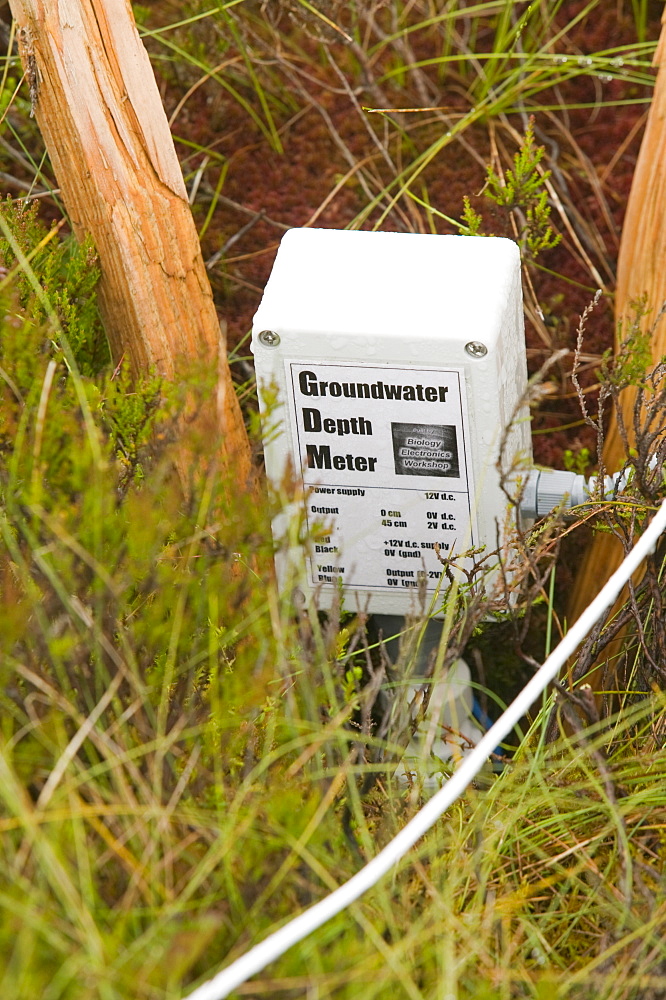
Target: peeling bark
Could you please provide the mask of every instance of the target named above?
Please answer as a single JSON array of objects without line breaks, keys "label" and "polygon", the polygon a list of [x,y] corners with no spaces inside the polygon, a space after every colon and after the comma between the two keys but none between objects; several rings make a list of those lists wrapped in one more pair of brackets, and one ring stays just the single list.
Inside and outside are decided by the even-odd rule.
[{"label": "peeling bark", "polygon": [[99,288],[100,309],[115,359],[126,355],[135,371],[156,370],[173,380],[195,360],[219,370],[218,397],[210,402],[217,412],[204,418],[221,432],[224,460],[234,465],[240,483],[247,480],[250,470],[249,446],[231,378],[212,295],[179,164],[148,56],[138,35],[128,0],[9,0],[18,28],[20,54],[29,82],[33,110],[43,136],[70,220],[78,237],[90,234],[100,257],[102,275]]}]

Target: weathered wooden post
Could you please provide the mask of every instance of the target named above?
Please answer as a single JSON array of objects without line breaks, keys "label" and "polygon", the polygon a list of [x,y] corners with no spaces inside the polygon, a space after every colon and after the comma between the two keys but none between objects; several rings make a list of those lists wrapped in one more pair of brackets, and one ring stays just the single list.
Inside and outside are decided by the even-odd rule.
[{"label": "weathered wooden post", "polygon": [[215,307],[179,164],[148,56],[138,35],[128,0],[9,0],[17,25],[21,58],[30,87],[33,111],[41,130],[76,235],[90,235],[100,256],[102,275],[99,291],[100,309],[115,359],[126,356],[136,372],[153,367],[172,380],[197,361],[218,371],[217,395],[198,412],[204,427],[220,433],[223,462],[234,467],[236,482],[246,482],[250,472],[250,453],[239,405],[233,388]]},{"label": "weathered wooden post", "polygon": [[[644,328],[650,327],[666,298],[666,10],[662,17],[662,30],[654,61],[659,68],[653,97],[629,198],[619,254],[615,312],[618,327],[632,320],[632,303],[646,295],[648,311],[642,322]],[[568,616],[572,622],[581,614],[620,562],[623,555],[619,541],[610,535],[603,534],[595,537],[586,554],[577,578]],[[620,468],[625,458],[623,446],[614,414],[605,439],[604,462],[607,470],[612,473]],[[666,321],[659,324],[652,342],[652,358],[655,363],[666,353]],[[625,425],[630,430],[637,390],[630,387],[624,391],[621,404]]]}]

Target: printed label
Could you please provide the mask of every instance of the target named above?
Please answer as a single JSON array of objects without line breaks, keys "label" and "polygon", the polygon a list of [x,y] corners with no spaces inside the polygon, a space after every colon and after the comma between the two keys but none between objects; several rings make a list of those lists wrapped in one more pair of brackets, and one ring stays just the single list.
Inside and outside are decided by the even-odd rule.
[{"label": "printed label", "polygon": [[303,361],[286,361],[290,416],[297,453],[307,494],[307,524],[314,541],[310,573],[313,586],[338,585],[354,590],[435,590],[442,575],[443,561],[474,546],[470,504],[471,483],[466,448],[468,433],[462,371],[456,370],[374,367],[356,364],[325,364]]},{"label": "printed label", "polygon": [[391,423],[395,466],[396,475],[434,476],[460,478],[456,426],[446,425]]}]

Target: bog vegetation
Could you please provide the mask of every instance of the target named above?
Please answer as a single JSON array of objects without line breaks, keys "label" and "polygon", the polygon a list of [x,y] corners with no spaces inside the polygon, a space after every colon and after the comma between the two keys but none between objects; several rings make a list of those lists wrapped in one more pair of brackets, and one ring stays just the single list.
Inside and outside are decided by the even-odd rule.
[{"label": "bog vegetation", "polygon": [[[352,874],[413,816],[424,795],[418,774],[400,781],[392,773],[418,719],[404,697],[414,654],[408,642],[392,664],[363,616],[294,608],[274,586],[269,518],[279,498],[249,505],[217,471],[210,440],[187,442],[207,471],[185,488],[173,468],[173,446],[184,433],[185,387],[166,384],[152,371],[131,379],[122,359],[112,363],[94,304],[98,270],[94,246],[77,246],[67,232],[32,123],[10,26],[2,23],[7,49],[2,72],[0,156],[8,190],[0,225],[0,996],[57,1000],[176,998]],[[666,996],[665,792],[663,550],[656,551],[628,597],[592,635],[554,693],[532,715],[481,780],[377,888],[238,991],[246,996],[503,1000],[507,998],[660,998]],[[565,227],[551,218],[552,191],[531,114],[538,124],[541,98],[583,73],[620,79],[630,100],[649,79],[651,8],[647,2],[617,3],[617,18],[632,26],[633,44],[578,56],[569,35],[595,13],[598,3],[372,3],[246,2],[178,5],[178,24],[167,3],[136,9],[161,77],[183,102],[206,80],[224,89],[276,150],[286,141],[282,126],[298,109],[306,79],[332,64],[352,107],[429,106],[443,78],[465,99],[465,112],[451,119],[435,108],[426,124],[410,125],[407,115],[366,116],[376,156],[348,164],[366,205],[349,224],[411,224],[410,201],[437,227],[425,178],[440,151],[473,125],[501,131],[512,152],[488,171],[487,218],[469,203],[446,207],[468,231],[512,230],[524,248],[527,308],[551,354],[557,346],[539,308],[538,267]],[[474,668],[479,698],[493,716],[566,628],[558,582],[582,531],[555,515],[515,539],[512,611],[497,612],[499,594],[484,593],[480,573],[460,587],[443,574],[441,604],[447,614],[439,667],[464,652]],[[636,327],[623,332],[625,349],[589,365],[583,317],[572,365],[584,422],[601,448],[604,415],[627,385],[639,385],[628,492],[620,501],[589,504],[579,520],[615,534],[627,549],[663,495],[665,365],[645,377],[639,303]],[[204,235],[222,202],[225,168],[200,202],[189,142],[183,166]],[[232,354],[256,449],[259,431],[242,343]],[[595,702],[583,682],[604,652],[608,663],[594,681],[606,694]],[[566,462],[577,470],[596,458],[573,445]],[[212,390],[198,372],[186,400]],[[557,353],[539,375],[550,381],[562,366]],[[597,416],[585,375],[602,386]]]}]

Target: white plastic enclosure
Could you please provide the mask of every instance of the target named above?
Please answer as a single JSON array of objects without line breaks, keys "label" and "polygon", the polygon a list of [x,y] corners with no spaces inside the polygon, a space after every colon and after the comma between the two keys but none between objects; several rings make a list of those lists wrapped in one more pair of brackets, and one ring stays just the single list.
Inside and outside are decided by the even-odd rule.
[{"label": "white plastic enclosure", "polygon": [[[508,239],[295,228],[285,234],[253,325],[252,341],[262,413],[272,398],[268,423],[281,429],[264,437],[267,478],[280,489],[290,468],[297,474],[307,529],[304,578],[297,582],[326,609],[342,589],[346,609],[406,615],[436,594],[445,560],[479,545],[493,551],[501,541],[507,506],[496,467],[502,433],[523,397],[527,380],[518,246]],[[531,463],[529,421],[524,417],[512,424],[503,461],[519,455]],[[277,562],[279,579],[292,581],[286,549]],[[284,537],[291,507],[275,520],[276,537]]]}]

